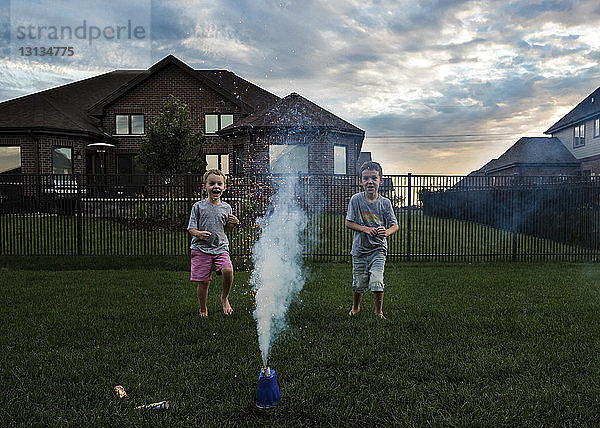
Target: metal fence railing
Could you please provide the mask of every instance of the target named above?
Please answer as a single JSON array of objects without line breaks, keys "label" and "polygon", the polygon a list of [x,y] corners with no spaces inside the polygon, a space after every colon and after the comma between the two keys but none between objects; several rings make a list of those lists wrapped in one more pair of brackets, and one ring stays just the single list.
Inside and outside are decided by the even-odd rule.
[{"label": "metal fence railing", "polygon": [[[379,192],[392,201],[401,229],[389,239],[389,258],[394,260],[485,261],[496,260],[595,260],[600,250],[600,181],[595,177],[568,177],[564,176],[526,177],[513,176],[489,177],[417,175],[386,175]],[[163,175],[126,176],[110,175],[23,175],[0,175],[0,255],[183,255],[188,253],[189,237],[186,231],[191,205],[201,198],[201,175]],[[348,201],[360,188],[357,177],[316,175],[228,177],[228,188],[223,199],[231,204],[242,225],[230,235],[230,253],[238,260],[248,259],[261,231],[255,220],[268,211],[269,202],[282,180],[297,181],[297,200],[308,215],[308,227],[301,233],[306,259],[320,261],[348,261],[353,234],[344,225]]]}]

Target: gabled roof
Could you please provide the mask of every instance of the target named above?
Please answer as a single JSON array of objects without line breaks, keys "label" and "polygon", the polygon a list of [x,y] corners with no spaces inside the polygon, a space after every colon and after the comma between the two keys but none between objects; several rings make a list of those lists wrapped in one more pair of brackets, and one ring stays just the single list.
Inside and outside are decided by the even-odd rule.
[{"label": "gabled roof", "polygon": [[238,106],[243,114],[248,114],[256,109],[251,100],[253,95],[269,100],[272,102],[279,98],[236,76],[232,73],[225,70],[195,70],[172,55],[169,55],[160,61],[152,66],[148,70],[141,73],[129,82],[108,95],[97,103],[90,107],[89,114],[96,116],[102,116],[104,108],[112,103],[147,80],[155,74],[169,66],[175,65],[194,78],[199,80],[204,85],[214,90],[226,99]]},{"label": "gabled roof", "polygon": [[275,104],[254,113],[235,124],[221,130],[218,134],[225,134],[234,133],[240,129],[251,128],[322,128],[326,127],[330,130],[354,134],[358,136],[364,136],[364,131],[315,104],[296,93],[291,94],[279,100]]},{"label": "gabled roof", "polygon": [[107,137],[97,127],[98,122],[86,113],[89,106],[123,85],[141,72],[133,70],[131,71],[115,71],[18,98],[0,103],[0,128],[5,131],[24,129],[50,131],[62,131],[67,130],[102,137]]},{"label": "gabled roof", "polygon": [[75,135],[83,134],[89,136],[103,139],[112,138],[100,129],[100,121],[95,115],[101,116],[103,107],[114,101],[158,71],[171,64],[178,66],[207,86],[213,89],[240,107],[246,114],[276,102],[281,98],[225,70],[194,70],[170,54],[147,70],[118,70],[0,103],[0,132],[11,133],[30,131]]},{"label": "gabled roof", "polygon": [[196,73],[200,74],[206,79],[213,82],[228,93],[233,95],[235,98],[252,107],[253,111],[257,111],[275,103],[281,99],[279,97],[259,87],[229,71],[225,70],[196,70]]},{"label": "gabled roof", "polygon": [[578,166],[580,163],[566,147],[555,137],[522,137],[512,146],[498,158],[490,161],[478,170],[474,171],[468,175],[483,175],[518,166],[542,167],[547,166]]},{"label": "gabled roof", "polygon": [[599,87],[582,101],[561,119],[544,132],[546,134],[551,134],[560,130],[574,125],[578,123],[589,119],[600,114],[600,87]]}]

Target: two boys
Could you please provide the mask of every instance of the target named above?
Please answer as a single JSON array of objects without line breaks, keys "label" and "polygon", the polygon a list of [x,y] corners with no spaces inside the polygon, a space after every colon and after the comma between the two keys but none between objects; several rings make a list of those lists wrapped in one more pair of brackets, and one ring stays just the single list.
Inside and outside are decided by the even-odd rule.
[{"label": "two boys", "polygon": [[[382,167],[376,162],[365,162],[360,169],[360,183],[365,191],[353,195],[350,201],[345,222],[346,227],[354,231],[353,243],[351,252],[353,265],[353,305],[349,315],[354,315],[359,312],[361,299],[365,291],[369,288],[374,294],[375,315],[385,319],[382,308],[384,288],[383,275],[387,251],[387,238],[398,230],[398,224],[390,200],[378,194],[382,179]],[[233,269],[229,254],[228,240],[226,234],[239,224],[239,220],[232,214],[231,206],[220,199],[226,187],[225,176],[218,170],[208,170],[203,177],[203,188],[208,194],[207,198],[194,204],[188,226],[188,232],[192,235],[191,280],[197,283],[197,294],[200,316],[209,316],[206,304],[213,263],[217,271],[223,275],[221,300],[224,314],[228,315],[234,312],[227,298],[233,281]]]}]

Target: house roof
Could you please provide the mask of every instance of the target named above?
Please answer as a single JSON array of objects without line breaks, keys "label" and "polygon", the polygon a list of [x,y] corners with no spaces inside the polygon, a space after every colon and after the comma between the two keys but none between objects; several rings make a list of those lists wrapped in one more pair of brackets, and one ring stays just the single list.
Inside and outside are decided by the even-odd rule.
[{"label": "house roof", "polygon": [[237,99],[252,107],[253,111],[257,111],[275,103],[281,98],[257,86],[238,76],[234,73],[226,70],[196,70],[197,73],[222,88],[228,93],[233,95]]},{"label": "house roof", "polygon": [[270,103],[275,102],[280,98],[226,70],[195,70],[172,55],[169,55],[145,71],[141,72],[131,80],[96,103],[89,108],[89,114],[97,116],[101,116],[105,107],[140,85],[156,73],[171,65],[175,65],[206,86],[212,89],[239,107],[243,114],[248,114]]},{"label": "house roof", "polygon": [[0,103],[0,130],[7,132],[26,129],[33,130],[78,132],[103,137],[107,136],[98,128],[99,122],[86,113],[89,106],[104,97],[106,93],[114,91],[129,81],[141,71],[125,71],[121,70],[107,73],[22,97]]},{"label": "house roof", "polygon": [[512,146],[497,159],[493,159],[487,163],[481,168],[468,175],[484,175],[517,166],[578,166],[580,162],[576,159],[566,147],[555,137],[522,137]]},{"label": "house roof", "polygon": [[95,116],[101,116],[103,108],[147,79],[154,73],[171,64],[175,64],[240,107],[242,111],[248,113],[276,102],[281,98],[225,70],[194,70],[176,58],[170,55],[147,70],[118,70],[0,103],[0,132],[22,132],[26,130],[65,134],[82,134],[105,139],[110,137],[99,128],[101,122]]},{"label": "house roof", "polygon": [[599,87],[589,95],[568,113],[546,131],[543,133],[547,134],[551,134],[567,127],[569,127],[578,123],[589,119],[600,114],[600,87]]},{"label": "house roof", "polygon": [[235,133],[241,129],[250,128],[315,128],[326,127],[331,130],[349,133],[364,137],[364,131],[310,101],[296,93],[291,94],[279,100],[274,104],[260,110],[241,120],[236,124],[228,126],[219,132],[221,134]]}]

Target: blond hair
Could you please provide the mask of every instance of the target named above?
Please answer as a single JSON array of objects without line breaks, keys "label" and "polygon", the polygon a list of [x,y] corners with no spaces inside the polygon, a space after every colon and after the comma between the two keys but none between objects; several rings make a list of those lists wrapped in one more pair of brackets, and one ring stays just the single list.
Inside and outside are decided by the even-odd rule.
[{"label": "blond hair", "polygon": [[203,176],[203,184],[206,184],[207,180],[209,175],[214,174],[212,175],[222,176],[224,180],[224,182],[226,182],[226,178],[223,172],[218,169],[210,169],[205,172]]}]

